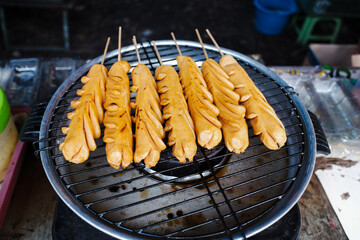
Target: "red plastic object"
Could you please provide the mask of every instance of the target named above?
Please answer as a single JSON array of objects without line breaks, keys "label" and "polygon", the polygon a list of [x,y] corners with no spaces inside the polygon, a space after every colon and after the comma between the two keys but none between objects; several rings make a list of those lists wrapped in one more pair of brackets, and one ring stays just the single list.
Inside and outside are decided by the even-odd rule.
[{"label": "red plastic object", "polygon": [[[16,147],[12,157],[5,177],[0,190],[0,230],[4,221],[9,204],[16,184],[23,161],[28,143],[19,140]],[[23,108],[18,108],[12,109],[12,113],[15,114],[23,112],[29,112],[30,108],[26,107],[21,107]]]}]

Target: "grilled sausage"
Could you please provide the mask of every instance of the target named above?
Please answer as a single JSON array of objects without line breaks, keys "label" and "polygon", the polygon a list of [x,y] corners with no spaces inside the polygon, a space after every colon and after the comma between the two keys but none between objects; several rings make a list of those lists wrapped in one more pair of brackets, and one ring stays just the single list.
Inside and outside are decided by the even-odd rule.
[{"label": "grilled sausage", "polygon": [[173,67],[164,65],[158,67],[155,72],[155,78],[158,80],[157,85],[160,96],[160,103],[163,107],[163,119],[166,120],[165,131],[169,131],[168,138],[168,145],[173,146],[172,151],[175,157],[181,162],[185,162],[187,157],[191,162],[197,150],[195,131],[194,133],[194,125],[189,113],[187,104],[183,92],[177,72]]},{"label": "grilled sausage", "polygon": [[200,70],[194,61],[189,57],[181,55],[177,57],[177,61],[180,72],[180,79],[184,89],[185,97],[187,100],[190,114],[194,122],[197,139],[198,143],[205,148],[210,149],[218,145],[222,139],[221,124],[217,117],[219,114],[219,109],[213,105],[213,95],[207,90],[207,86]]},{"label": "grilled sausage", "polygon": [[212,59],[208,59],[203,62],[202,67],[203,74],[208,87],[214,98],[214,102],[216,106],[220,110],[219,119],[222,125],[222,130],[224,137],[224,141],[229,151],[234,152],[238,154],[245,151],[249,144],[248,129],[245,119],[245,108],[239,104],[240,95],[234,92],[234,85],[229,81],[229,77],[221,68],[217,62]]},{"label": "grilled sausage", "polygon": [[155,166],[160,157],[160,152],[166,148],[166,146],[163,141],[165,134],[162,124],[163,122],[160,105],[160,101],[155,81],[150,71],[146,65],[140,64],[133,69],[132,74],[133,85],[131,88],[131,92],[137,92],[135,104],[136,109],[135,114],[135,132],[136,144],[134,157],[134,161],[138,163],[143,159],[145,164],[148,168]]},{"label": "grilled sausage", "polygon": [[250,119],[250,122],[253,127],[254,134],[259,135],[261,140],[267,148],[275,150],[283,146],[287,139],[285,128],[273,109],[269,104],[264,96],[256,86],[245,71],[231,55],[224,55],[220,61],[220,65],[225,72],[229,75],[230,79],[229,80],[235,85],[235,90],[240,96],[240,100],[246,109],[246,118]]},{"label": "grilled sausage", "polygon": [[108,73],[108,77],[106,83],[106,94],[104,106],[106,110],[104,120],[105,127],[103,140],[106,144],[106,149],[105,147],[108,162],[114,169],[119,169],[121,165],[125,169],[133,160],[133,140],[130,103],[130,94],[129,79],[127,74],[130,69],[130,64],[126,61],[118,61],[113,64]]},{"label": "grilled sausage", "polygon": [[94,140],[95,138],[99,138],[101,134],[100,125],[99,125],[103,120],[103,104],[105,97],[105,85],[107,70],[103,65],[95,64],[91,68],[86,76],[82,77],[81,82],[84,83],[83,87],[77,90],[77,94],[81,97],[77,100],[71,101],[71,107],[75,109],[75,112],[68,113],[68,117],[71,121],[68,127],[63,127],[62,131],[66,136],[64,142],[60,144],[59,148],[62,152],[66,160],[75,163],[81,163],[87,160],[89,156],[89,151],[94,151],[97,147]]}]

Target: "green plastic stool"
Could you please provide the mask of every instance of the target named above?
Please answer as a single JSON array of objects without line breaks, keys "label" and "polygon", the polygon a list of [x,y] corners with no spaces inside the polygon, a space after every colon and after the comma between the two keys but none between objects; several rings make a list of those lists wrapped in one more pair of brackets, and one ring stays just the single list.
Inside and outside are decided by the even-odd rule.
[{"label": "green plastic stool", "polygon": [[[319,16],[306,16],[302,25],[301,28],[298,26],[297,22],[300,17],[296,15],[293,19],[293,24],[298,35],[297,42],[298,43],[304,45],[310,40],[327,40],[331,42],[332,43],[334,43],[336,39],[341,26],[341,18],[337,17]],[[331,23],[331,21],[334,25],[334,26],[332,34],[326,35],[317,35],[312,33],[313,30],[317,23],[322,22],[320,21],[325,21]]]}]

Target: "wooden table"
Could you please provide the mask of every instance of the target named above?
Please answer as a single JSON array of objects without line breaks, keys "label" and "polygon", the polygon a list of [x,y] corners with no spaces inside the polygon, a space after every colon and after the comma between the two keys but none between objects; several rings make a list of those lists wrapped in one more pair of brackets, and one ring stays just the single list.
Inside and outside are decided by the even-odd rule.
[{"label": "wooden table", "polygon": [[[0,240],[27,239],[52,239],[52,223],[56,204],[58,197],[49,182],[43,170],[40,160],[36,159],[32,152],[32,148],[29,147],[14,193],[4,224],[0,232]],[[323,189],[316,176],[314,174],[306,191],[300,200],[299,204],[302,216],[302,226],[299,239],[316,239],[339,240],[347,238],[335,213],[331,206]]]}]

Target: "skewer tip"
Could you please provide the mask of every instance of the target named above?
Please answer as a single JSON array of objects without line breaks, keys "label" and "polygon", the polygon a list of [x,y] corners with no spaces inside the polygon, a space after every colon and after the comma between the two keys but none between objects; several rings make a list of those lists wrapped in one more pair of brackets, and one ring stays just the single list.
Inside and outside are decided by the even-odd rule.
[{"label": "skewer tip", "polygon": [[118,39],[118,61],[121,61],[121,40],[122,28],[123,27],[119,26]]},{"label": "skewer tip", "polygon": [[206,29],[206,31],[213,43],[217,48],[219,52],[221,55],[222,56],[224,55],[221,49],[217,43],[215,39],[212,35],[209,29]]},{"label": "skewer tip", "polygon": [[135,35],[134,34],[132,39],[135,49],[138,60],[138,63],[141,64],[141,60],[138,48],[137,47],[137,43]]},{"label": "skewer tip", "polygon": [[171,32],[171,37],[172,35],[173,41],[174,41],[179,54],[180,55],[182,55],[182,53],[177,43],[177,41],[173,32]]},{"label": "skewer tip", "polygon": [[105,58],[108,48],[110,41],[110,37],[108,37],[107,40],[104,51],[101,63],[102,66],[104,64]]},{"label": "skewer tip", "polygon": [[154,40],[153,42],[152,40],[152,44],[154,48],[156,55],[159,61],[160,65],[163,65],[162,60],[156,45]]},{"label": "skewer tip", "polygon": [[198,29],[196,27],[195,31],[197,35],[199,41],[201,45],[206,59],[208,59],[207,51],[206,50],[204,45],[200,34]]}]

